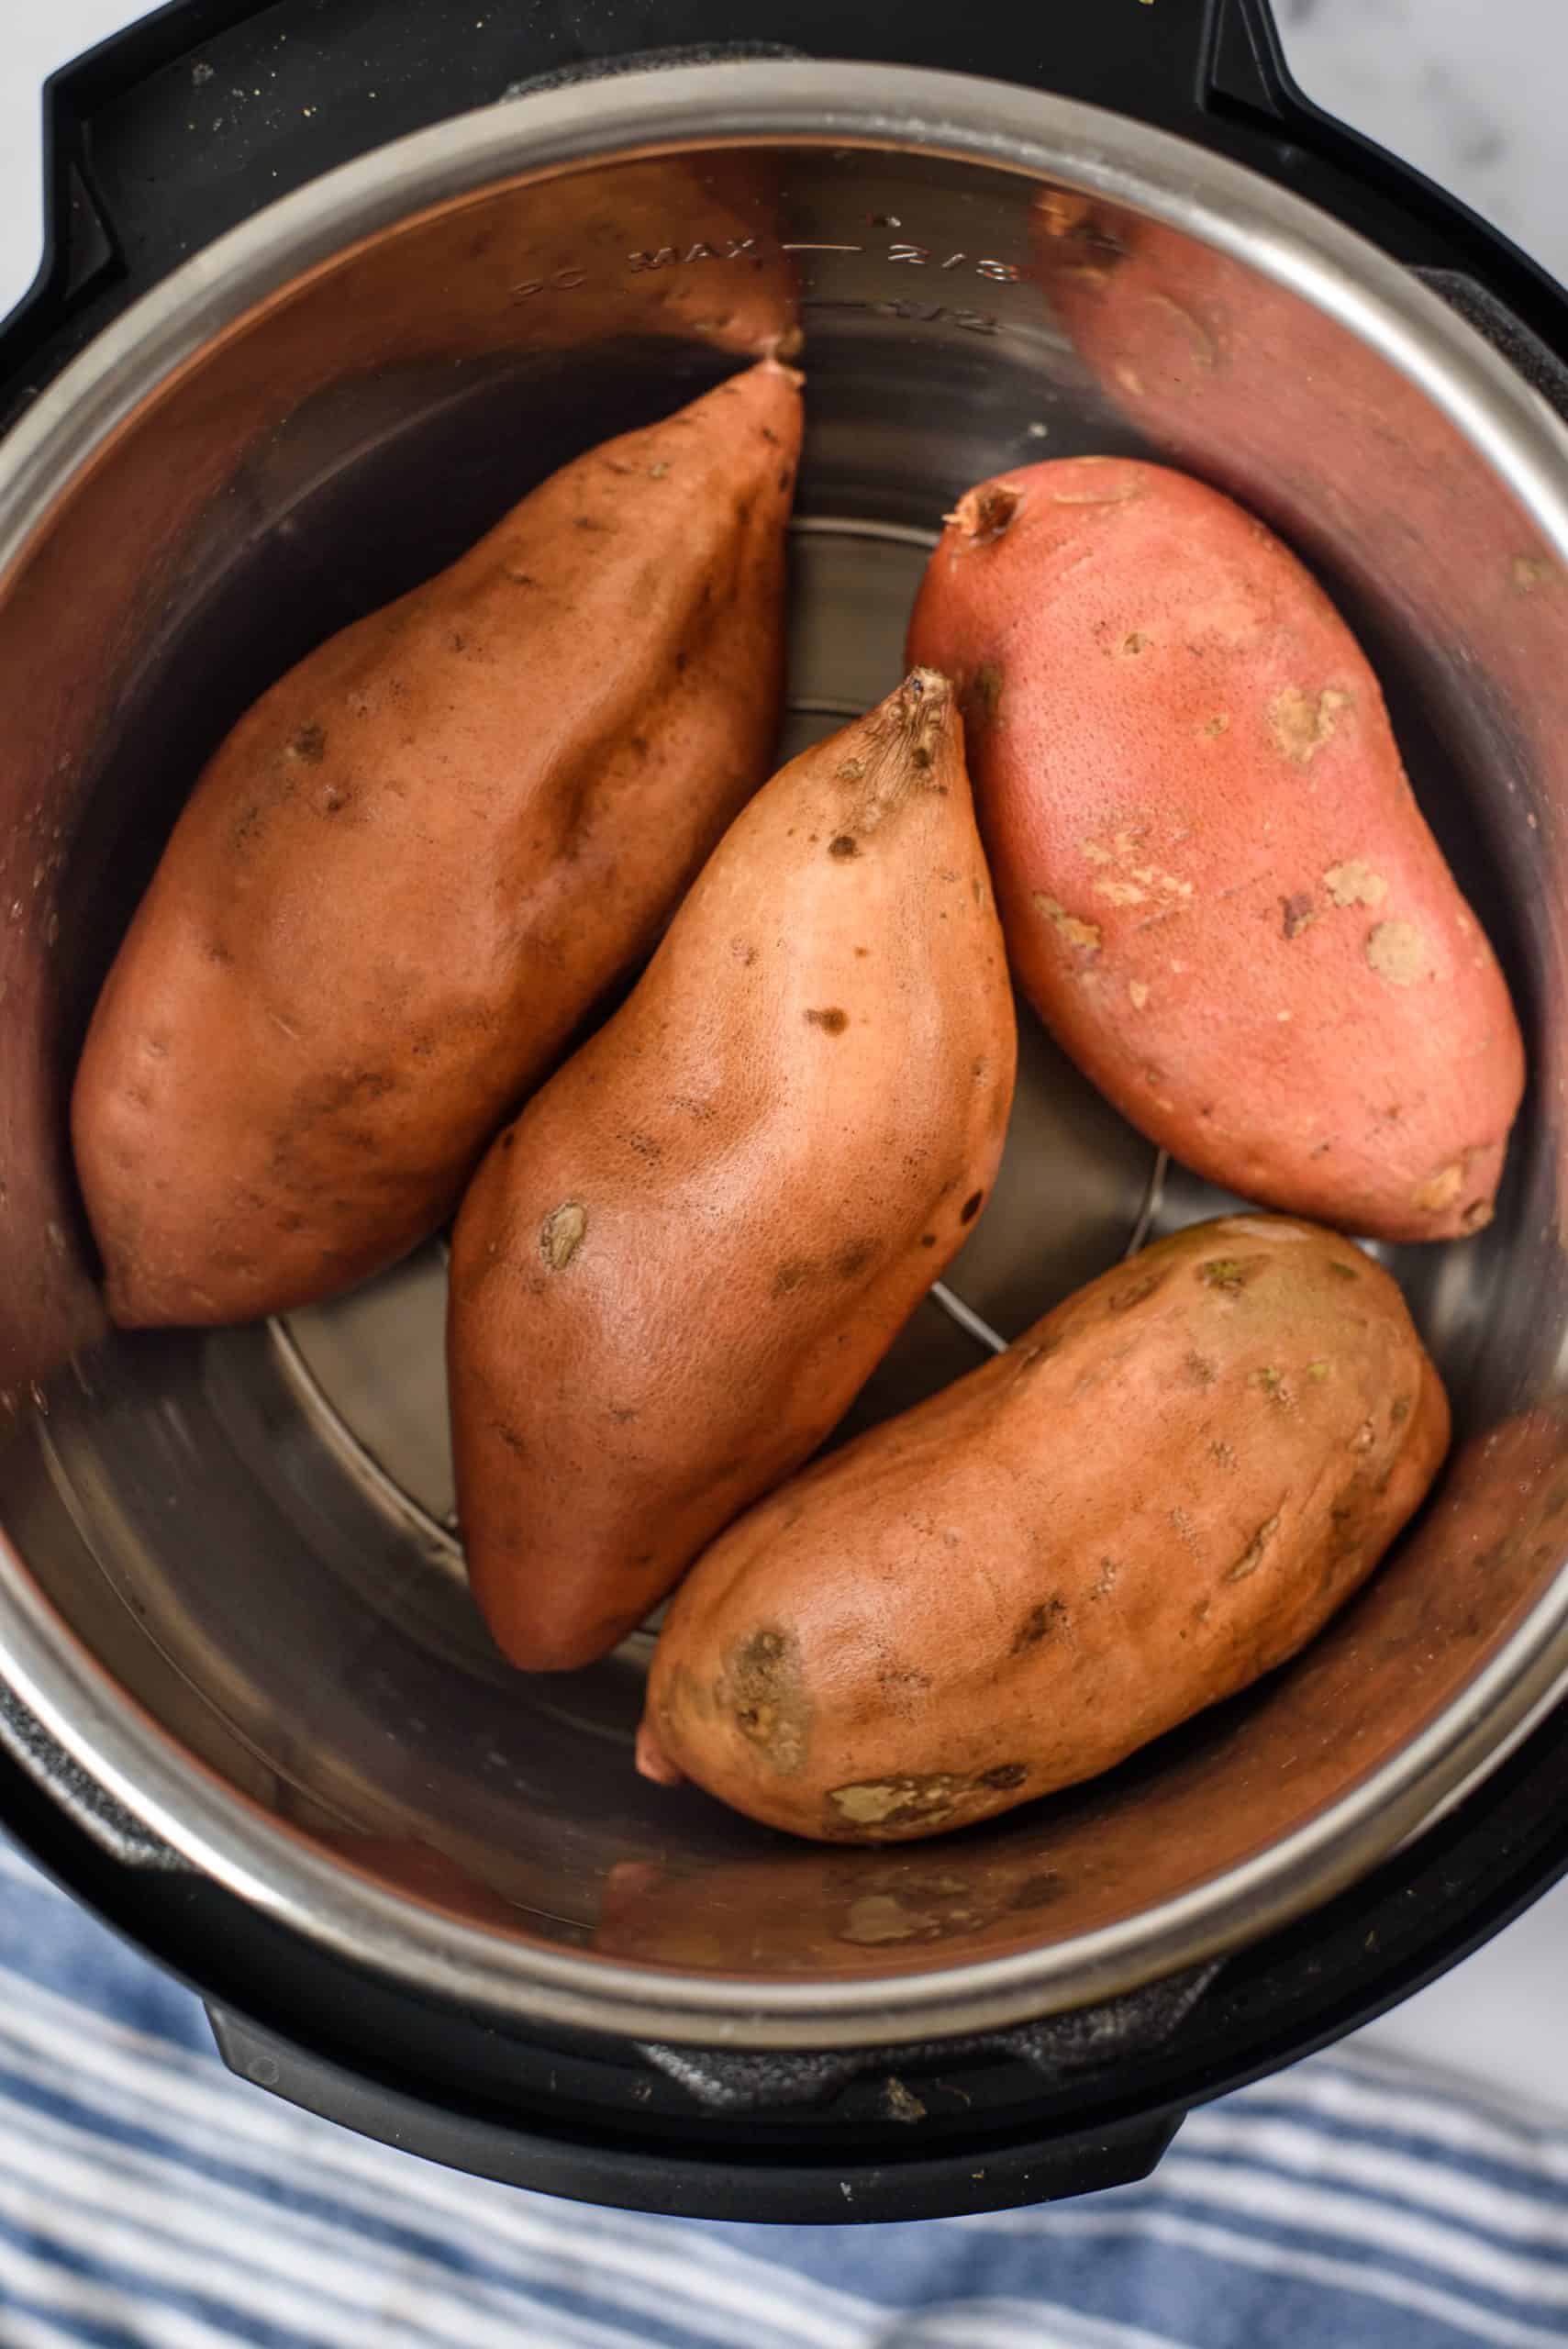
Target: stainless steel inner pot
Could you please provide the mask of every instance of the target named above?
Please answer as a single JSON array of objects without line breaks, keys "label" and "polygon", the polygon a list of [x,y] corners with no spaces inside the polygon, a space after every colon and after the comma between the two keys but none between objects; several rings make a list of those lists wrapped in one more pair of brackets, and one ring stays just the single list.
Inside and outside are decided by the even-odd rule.
[{"label": "stainless steel inner pot", "polygon": [[[940,2035],[1078,2005],[1237,1943],[1323,1899],[1422,1826],[1511,1746],[1568,1681],[1568,1419],[1558,1398],[1568,1307],[1562,1119],[1568,756],[1568,441],[1536,395],[1434,295],[1334,223],[1229,164],[1122,120],[983,82],[878,69],[763,64],[643,74],[500,105],[377,152],[321,180],[201,254],[89,348],[0,446],[0,667],[8,689],[0,829],[0,1674],[84,1768],[191,1863],[312,1937],[497,2018],[751,2046],[840,2045]],[[550,467],[606,435],[661,411],[798,327],[812,418],[799,505],[790,745],[826,730],[895,682],[907,599],[944,510],[973,479],[1038,456],[1154,447],[1236,491],[1286,534],[1351,610],[1380,663],[1421,800],[1509,968],[1535,1073],[1495,1225],[1461,1247],[1386,1252],[1451,1387],[1460,1437],[1440,1496],[1363,1596],[1296,1664],[1096,1783],[957,1839],[884,1852],[805,1848],[632,1775],[630,1749],[650,1635],[570,1679],[523,1679],[492,1652],[460,1575],[445,1435],[439,1245],[340,1304],[237,1332],[120,1337],[106,1330],[64,1140],[69,1073],[94,994],[172,816],[206,755],[256,692],[323,635],[441,564]],[[1025,1010],[1022,1084],[1002,1186],[949,1284],[969,1317],[1007,1336],[1134,1241],[1229,1205],[1154,1155],[1062,1062]],[[1084,194],[1096,227],[1078,267],[1144,241],[1179,351],[1157,384],[1072,342],[1051,290]],[[863,1421],[963,1371],[986,1339],[931,1301],[856,1408]],[[1196,271],[1243,325],[1221,355],[1194,321]]]}]

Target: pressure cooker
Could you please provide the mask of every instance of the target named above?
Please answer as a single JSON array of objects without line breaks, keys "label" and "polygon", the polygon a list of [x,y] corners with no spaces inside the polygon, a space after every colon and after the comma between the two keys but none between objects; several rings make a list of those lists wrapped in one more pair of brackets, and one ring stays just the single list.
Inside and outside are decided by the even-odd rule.
[{"label": "pressure cooker", "polygon": [[[1145,2176],[1193,2106],[1331,2041],[1463,1957],[1568,1868],[1568,303],[1475,216],[1312,106],[1290,83],[1264,0],[870,6],[846,0],[542,0],[524,11],[446,0],[181,0],[63,72],[48,89],[49,252],[0,346],[0,1822],[84,1904],[199,1990],[235,2071],[334,2121],[463,2169],[607,2204],[733,2218],[848,2221],[973,2212]],[[1432,1504],[1362,1596],[1296,1663],[1097,1781],[955,1838],[880,1850],[807,1847],[636,1776],[630,1755],[651,1629],[588,1672],[529,1679],[493,1651],[463,1585],[445,1425],[440,1241],[350,1297],[259,1327],[126,1334],[109,1327],[65,1139],[69,1082],[95,992],[194,776],[247,704],[322,637],[442,565],[557,463],[679,404],[781,335],[799,340],[810,418],[795,519],[788,748],[815,740],[896,682],[904,614],[944,511],[970,482],[1041,455],[1141,451],[1185,465],[1245,500],[1316,568],[1373,651],[1427,816],[1507,964],[1533,1073],[1494,1224],[1455,1246],[1385,1250],[1454,1398],[1456,1446]],[[994,1206],[854,1409],[862,1425],[943,1384],[1135,1244],[1229,1205],[1120,1123],[1026,1015],[1018,1100]],[[1079,349],[1051,293],[1065,228],[1087,267],[1138,240],[1168,330],[1152,374]],[[1218,368],[1189,301],[1199,276],[1238,327]]]}]

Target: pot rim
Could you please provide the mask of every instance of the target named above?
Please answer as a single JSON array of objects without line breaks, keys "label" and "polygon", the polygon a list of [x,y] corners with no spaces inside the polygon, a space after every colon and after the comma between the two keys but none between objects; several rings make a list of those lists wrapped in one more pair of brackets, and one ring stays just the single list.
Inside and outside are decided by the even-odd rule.
[{"label": "pot rim", "polygon": [[[1339,321],[1420,388],[1504,482],[1568,563],[1568,435],[1543,401],[1481,337],[1395,262],[1334,219],[1229,160],[1103,110],[976,77],[869,64],[766,62],[656,70],[505,100],[384,146],[322,176],[214,242],[127,310],[57,377],[0,444],[0,590],[67,490],[169,376],[272,296],[360,243],[426,212],[505,184],[684,149],[757,145],[890,149],[1049,180],[1142,213],[1238,258]],[[816,1982],[703,1977],[531,1945],[382,1887],[280,1822],[176,1743],[76,1638],[0,1533],[0,1669],[20,1700],[85,1772],[194,1866],[282,1925],[398,1981],[517,2023],[754,2050],[870,2046],[969,2033],[1085,2005],[1230,1950],[1322,1903],[1428,1827],[1502,1762],[1568,1688],[1568,1572],[1564,1572],[1458,1698],[1392,1758],[1311,1821],[1238,1867],[1129,1920],[1051,1946],[912,1974]]]}]

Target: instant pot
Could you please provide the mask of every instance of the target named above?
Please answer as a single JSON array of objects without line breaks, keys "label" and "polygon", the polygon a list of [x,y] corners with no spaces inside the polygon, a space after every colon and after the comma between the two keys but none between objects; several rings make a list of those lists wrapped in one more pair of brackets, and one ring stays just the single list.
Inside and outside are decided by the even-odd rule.
[{"label": "instant pot", "polygon": [[[1464,1956],[1568,1868],[1568,308],[1557,288],[1476,217],[1308,105],[1285,74],[1264,0],[1105,0],[875,10],[857,0],[184,0],[65,71],[49,89],[50,246],[39,282],[0,340],[0,1820],[82,1901],[199,1989],[237,2072],[338,2121],[462,2168],[609,2204],[735,2218],[856,2221],[987,2210],[1144,2176],[1193,2106],[1330,2041]],[[1174,458],[1247,500],[1320,572],[1374,654],[1426,811],[1507,966],[1533,1071],[1495,1223],[1459,1246],[1377,1251],[1397,1274],[1455,1400],[1456,1448],[1433,1502],[1366,1591],[1296,1663],[1098,1781],[959,1837],[875,1851],[801,1846],[631,1769],[648,1630],[588,1673],[526,1680],[493,1652],[462,1585],[444,1423],[441,1243],[338,1304],[236,1331],[117,1334],[107,1328],[66,1145],[66,1094],[92,1000],[183,795],[239,711],[320,638],[441,565],[555,464],[798,337],[811,420],[796,521],[789,742],[808,742],[895,682],[907,602],[944,511],[973,479],[1037,456],[1135,450]],[[952,1377],[1144,1237],[1231,1205],[1161,1159],[1083,1084],[1026,1014],[1019,1098],[996,1200],[852,1415],[860,1425]]]}]

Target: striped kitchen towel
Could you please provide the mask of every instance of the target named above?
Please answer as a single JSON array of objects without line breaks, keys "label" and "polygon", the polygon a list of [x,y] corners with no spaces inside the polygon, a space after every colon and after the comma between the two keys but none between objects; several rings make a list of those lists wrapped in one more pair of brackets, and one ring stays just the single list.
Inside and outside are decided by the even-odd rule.
[{"label": "striped kitchen towel", "polygon": [[339,2131],[232,2078],[218,2063],[198,2003],[105,1932],[0,1842],[0,2349],[1563,2349],[1568,2343],[1568,2127],[1526,2117],[1412,2069],[1358,2054],[1323,2056],[1192,2117],[1152,2180],[1072,2203],[983,2218],[843,2230],[696,2222],[596,2210],[460,2176]]}]

